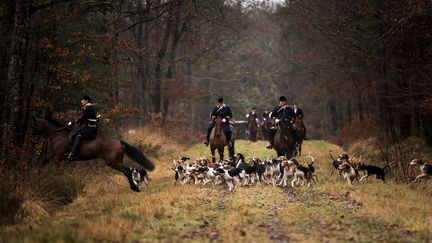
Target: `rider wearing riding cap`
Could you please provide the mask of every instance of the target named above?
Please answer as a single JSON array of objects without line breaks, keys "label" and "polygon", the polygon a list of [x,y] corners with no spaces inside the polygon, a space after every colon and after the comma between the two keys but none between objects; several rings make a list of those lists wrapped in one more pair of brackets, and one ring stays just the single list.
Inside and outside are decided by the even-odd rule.
[{"label": "rider wearing riding cap", "polygon": [[210,134],[212,130],[215,125],[214,120],[217,116],[221,116],[223,129],[225,134],[227,143],[229,147],[232,147],[231,136],[232,136],[232,132],[231,130],[229,121],[232,117],[232,112],[230,107],[225,104],[223,99],[219,97],[217,106],[215,107],[210,115],[212,119],[212,120],[211,124],[210,122],[208,127],[206,139],[203,143],[208,146],[210,138]]},{"label": "rider wearing riding cap", "polygon": [[[291,123],[293,122],[294,114],[292,109],[288,106],[286,104],[287,101],[285,96],[281,96],[279,99],[279,105],[275,107],[270,117],[277,125],[282,119],[286,119]],[[270,149],[273,148],[273,142],[275,135],[276,131],[276,127],[272,127],[270,130],[269,135],[269,143],[266,148]]]},{"label": "rider wearing riding cap", "polygon": [[97,134],[97,115],[96,111],[94,107],[91,103],[91,98],[87,95],[83,95],[80,100],[82,105],[81,116],[77,119],[68,123],[69,127],[77,124],[81,125],[81,129],[80,129],[75,137],[74,141],[73,141],[70,153],[66,154],[66,159],[71,161],[78,150],[83,140],[92,140],[96,138]]},{"label": "rider wearing riding cap", "polygon": [[254,106],[246,116],[250,122],[249,118],[251,117],[256,120],[257,118],[258,120],[258,115],[256,113],[256,107]]}]

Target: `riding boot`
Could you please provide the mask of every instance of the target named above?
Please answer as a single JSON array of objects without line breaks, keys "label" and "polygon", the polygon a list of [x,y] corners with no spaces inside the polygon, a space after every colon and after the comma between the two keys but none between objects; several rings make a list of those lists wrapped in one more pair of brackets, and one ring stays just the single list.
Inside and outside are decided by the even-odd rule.
[{"label": "riding boot", "polygon": [[210,129],[209,127],[207,131],[206,140],[202,143],[205,144],[207,146],[208,146],[210,138],[211,130],[212,132],[212,126]]},{"label": "riding boot", "polygon": [[276,131],[276,129],[270,129],[269,134],[269,143],[266,147],[266,148],[271,149],[273,148],[273,143]]},{"label": "riding boot", "polygon": [[231,138],[232,140],[231,136],[232,138],[232,132],[230,131],[226,132],[225,133],[226,139],[228,146],[228,147],[232,147],[233,146],[232,143]]},{"label": "riding boot", "polygon": [[83,139],[83,136],[79,134],[75,137],[75,138],[72,145],[71,151],[66,156],[66,160],[73,160],[74,155],[75,155],[78,150],[81,143]]}]

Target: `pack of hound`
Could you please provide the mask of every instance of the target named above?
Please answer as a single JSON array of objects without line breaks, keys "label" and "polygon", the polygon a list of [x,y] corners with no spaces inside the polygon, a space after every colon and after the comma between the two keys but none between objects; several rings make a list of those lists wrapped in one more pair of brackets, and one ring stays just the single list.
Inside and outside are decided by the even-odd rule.
[{"label": "pack of hound", "polygon": [[289,178],[291,181],[290,183],[293,188],[307,184],[308,187],[312,186],[319,179],[315,173],[314,157],[309,154],[307,158],[309,162],[305,164],[301,164],[299,160],[293,158],[289,159],[283,156],[273,159],[268,158],[264,160],[252,156],[247,159],[241,154],[237,153],[232,160],[223,160],[214,164],[208,159],[204,157],[199,158],[193,161],[187,157],[182,157],[173,161],[174,165],[173,169],[175,173],[175,178],[174,185],[181,184],[181,185],[190,184],[200,184],[204,185],[208,184],[223,185],[230,191],[240,186],[249,186],[259,183],[271,186],[276,186],[287,187]]},{"label": "pack of hound", "polygon": [[[359,183],[364,180],[366,182],[368,177],[371,175],[376,175],[376,178],[382,180],[385,184],[386,182],[385,176],[389,169],[395,162],[388,163],[384,168],[372,165],[367,165],[362,162],[361,155],[356,162],[353,154],[351,157],[345,153],[340,154],[336,160],[330,152],[329,154],[332,160],[333,168],[331,172],[330,177],[333,175],[334,171],[338,171],[340,177],[346,179],[350,185],[357,181]],[[432,166],[425,161],[421,159],[414,159],[408,164],[411,166],[418,166],[420,171],[419,175],[415,177],[414,182],[418,182],[424,178],[428,178],[432,177]],[[363,172],[363,176],[360,176],[360,172]]]}]

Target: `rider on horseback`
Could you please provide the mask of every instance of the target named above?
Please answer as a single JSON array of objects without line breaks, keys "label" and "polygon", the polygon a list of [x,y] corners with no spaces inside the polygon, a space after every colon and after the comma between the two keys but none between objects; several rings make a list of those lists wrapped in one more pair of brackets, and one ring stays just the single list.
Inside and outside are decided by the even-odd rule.
[{"label": "rider on horseback", "polygon": [[258,117],[256,113],[256,107],[254,107],[256,106],[252,107],[251,111],[246,115],[247,118],[251,117],[251,116],[255,118],[256,119]]},{"label": "rider on horseback", "polygon": [[214,120],[217,116],[221,116],[223,124],[223,129],[226,137],[227,143],[229,147],[232,147],[231,136],[232,136],[232,132],[231,130],[229,121],[232,117],[232,112],[230,107],[224,104],[223,98],[219,98],[218,101],[218,105],[215,107],[210,115],[212,119],[212,122],[208,124],[210,125],[208,127],[206,139],[203,143],[207,146],[208,146],[210,138],[210,134],[214,126]]},{"label": "rider on horseback", "polygon": [[306,138],[306,128],[303,122],[303,116],[304,118],[303,110],[299,108],[298,109],[298,105],[299,104],[295,103],[293,105],[293,113],[294,113],[296,117],[302,118],[301,126],[303,127],[304,131],[304,135]]},{"label": "rider on horseback", "polygon": [[[281,96],[279,99],[279,105],[275,107],[270,117],[275,123],[277,125],[282,119],[286,119],[287,120],[291,123],[293,122],[294,114],[293,110],[288,106],[286,105],[286,101],[287,101],[285,96]],[[273,142],[277,128],[278,127],[274,126],[270,129],[269,136],[269,143],[266,148],[270,149],[273,148]]]},{"label": "rider on horseback", "polygon": [[75,137],[74,141],[73,141],[70,153],[66,154],[66,160],[73,160],[74,156],[78,150],[82,141],[85,140],[92,140],[96,138],[97,134],[97,116],[96,111],[94,107],[91,103],[91,98],[87,95],[83,95],[80,100],[82,105],[81,116],[77,119],[68,123],[68,126],[72,126],[76,124],[82,125],[81,129],[80,129]]},{"label": "rider on horseback", "polygon": [[249,127],[249,123],[250,119],[255,119],[258,123],[258,115],[256,113],[256,108],[254,105],[251,110],[246,116],[248,119],[248,125]]}]

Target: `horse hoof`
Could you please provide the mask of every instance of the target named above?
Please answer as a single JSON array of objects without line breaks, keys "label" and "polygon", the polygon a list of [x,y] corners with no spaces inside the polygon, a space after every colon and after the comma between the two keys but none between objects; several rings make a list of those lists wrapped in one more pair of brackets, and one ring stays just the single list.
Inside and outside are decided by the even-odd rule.
[{"label": "horse hoof", "polygon": [[141,191],[139,186],[138,185],[135,185],[131,186],[131,189],[136,192],[140,192]]},{"label": "horse hoof", "polygon": [[132,188],[132,190],[136,192],[140,192],[140,188],[136,187],[137,188]]}]

